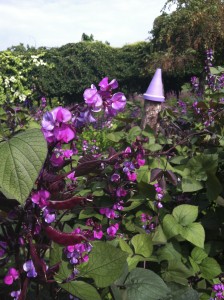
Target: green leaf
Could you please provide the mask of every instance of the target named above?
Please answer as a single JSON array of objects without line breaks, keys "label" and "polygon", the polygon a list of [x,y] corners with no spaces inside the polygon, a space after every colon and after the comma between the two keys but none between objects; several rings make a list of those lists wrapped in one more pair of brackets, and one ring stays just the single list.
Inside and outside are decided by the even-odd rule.
[{"label": "green leaf", "polygon": [[199,223],[194,223],[182,228],[180,232],[181,236],[196,246],[201,247],[199,248],[204,248],[205,234],[205,232],[203,226]]},{"label": "green leaf", "polygon": [[169,292],[168,288],[164,282],[158,275],[151,271],[146,269],[137,268],[133,270],[132,270],[128,276],[124,284],[124,287],[126,287],[126,291],[127,297],[123,299],[134,300],[158,300],[163,298],[166,297]]},{"label": "green leaf", "polygon": [[124,251],[131,255],[133,255],[133,252],[131,248],[126,241],[120,238],[119,241],[119,245],[122,251]]},{"label": "green leaf", "polygon": [[183,192],[192,192],[197,191],[203,188],[203,186],[201,182],[196,180],[196,179],[189,177],[183,177],[182,180],[182,188]]},{"label": "green leaf", "polygon": [[139,262],[143,260],[143,257],[139,255],[135,255],[133,256],[129,256],[127,259],[128,266],[128,270],[130,271],[134,269],[135,269]]},{"label": "green leaf", "polygon": [[197,264],[201,264],[202,261],[207,257],[208,257],[208,254],[202,249],[198,247],[196,247],[192,250],[191,255],[191,256],[193,259]]},{"label": "green leaf", "polygon": [[163,229],[168,239],[173,237],[179,234],[181,230],[182,227],[176,220],[172,215],[168,214],[164,217],[163,222]]},{"label": "green leaf", "polygon": [[163,247],[158,250],[158,257],[160,261],[166,260],[169,261],[173,260],[180,261],[181,261],[181,256],[182,258],[180,251],[181,253],[181,249],[178,249],[179,245],[176,243],[168,243]]},{"label": "green leaf", "polygon": [[200,266],[199,265],[202,275],[202,277],[208,280],[213,279],[221,273],[222,271],[219,264],[217,262],[214,258],[206,257],[202,262]]},{"label": "green leaf", "polygon": [[144,165],[146,166],[143,166],[138,169],[137,170],[137,182],[141,182],[148,183],[150,182],[150,172],[148,166],[149,165]]},{"label": "green leaf", "polygon": [[117,142],[115,143],[119,142],[123,137],[124,139],[124,132],[119,132],[121,131],[117,132],[108,133],[106,136],[107,139],[113,142]]},{"label": "green leaf", "polygon": [[181,261],[177,260],[172,260],[168,262],[168,266],[164,273],[163,274],[163,279],[167,282],[172,282],[172,281],[180,284],[187,285],[188,283],[188,282],[187,278],[193,275],[193,272],[184,265]]},{"label": "green leaf", "polygon": [[180,205],[174,208],[172,214],[178,223],[183,226],[189,225],[195,221],[198,215],[198,207],[196,206],[184,204],[182,205]]},{"label": "green leaf", "polygon": [[113,283],[116,279],[120,277],[125,266],[128,254],[117,248],[107,243],[103,242],[93,242],[93,248],[89,256],[89,260],[87,263],[80,267],[80,271],[79,276],[83,276],[88,277],[94,279],[95,283],[98,287],[104,287],[108,286]]},{"label": "green leaf", "polygon": [[137,136],[139,136],[140,135],[142,131],[140,127],[139,126],[136,126],[132,127],[127,135],[127,138],[126,138],[129,143],[131,143],[135,141]]},{"label": "green leaf", "polygon": [[179,284],[172,282],[167,284],[170,289],[172,297],[171,300],[199,300],[199,294],[193,289],[191,287],[183,286]]},{"label": "green leaf", "polygon": [[73,281],[63,284],[59,284],[61,288],[62,288],[72,295],[77,297],[82,300],[101,300],[101,298],[95,287],[83,281],[79,281],[75,280],[77,281]]},{"label": "green leaf", "polygon": [[152,239],[153,245],[157,245],[160,244],[158,245],[165,244],[167,241],[167,239],[164,233],[163,229],[161,225],[160,225],[157,227],[156,228],[152,235]]},{"label": "green leaf", "polygon": [[147,145],[147,147],[145,147],[146,149],[152,151],[150,152],[155,152],[161,150],[162,148],[163,147],[159,144],[156,143],[154,144]]},{"label": "green leaf", "polygon": [[72,270],[73,269],[69,268],[69,264],[68,261],[66,261],[62,260],[62,256],[64,247],[59,245],[55,243],[52,243],[52,246],[50,252],[50,266],[52,266],[60,262],[59,270],[54,277],[55,280],[60,283],[61,282],[62,282],[70,276],[72,272]]},{"label": "green leaf", "polygon": [[102,218],[104,217],[100,214],[96,213],[93,209],[89,208],[89,209],[87,208],[83,210],[82,210],[79,215],[79,219],[84,219],[94,217],[100,220],[104,219]]},{"label": "green leaf", "polygon": [[32,129],[18,134],[7,141],[0,143],[0,155],[1,159],[0,170],[0,185],[3,191],[11,195],[13,199],[15,199],[22,203],[26,200],[30,193],[42,167],[46,157],[47,153],[47,145],[45,140],[41,131],[37,129]]},{"label": "green leaf", "polygon": [[220,194],[222,190],[222,186],[216,175],[213,173],[207,173],[208,177],[206,183],[207,192],[206,193],[209,200],[212,201],[216,200],[219,195]]},{"label": "green leaf", "polygon": [[135,252],[135,254],[139,254],[145,257],[150,257],[152,253],[153,249],[153,246],[152,241],[150,236],[146,234],[136,234],[131,240],[131,242],[134,248]]},{"label": "green leaf", "polygon": [[189,260],[193,269],[194,273],[199,273],[200,271],[199,265],[191,258],[193,257],[189,257]]}]

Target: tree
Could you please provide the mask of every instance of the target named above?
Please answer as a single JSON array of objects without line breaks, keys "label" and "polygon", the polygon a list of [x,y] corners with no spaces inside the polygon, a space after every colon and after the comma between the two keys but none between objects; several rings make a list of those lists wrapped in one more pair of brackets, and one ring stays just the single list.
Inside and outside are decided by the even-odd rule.
[{"label": "tree", "polygon": [[83,32],[81,39],[82,42],[90,42],[94,41],[94,37],[92,33],[90,36],[84,33]]}]

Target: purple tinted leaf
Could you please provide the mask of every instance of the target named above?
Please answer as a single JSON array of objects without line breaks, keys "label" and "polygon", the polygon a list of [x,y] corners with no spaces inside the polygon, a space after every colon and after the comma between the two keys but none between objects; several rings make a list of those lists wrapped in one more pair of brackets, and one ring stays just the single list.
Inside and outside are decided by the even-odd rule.
[{"label": "purple tinted leaf", "polygon": [[178,182],[177,179],[176,175],[171,171],[169,170],[167,170],[165,174],[167,178],[173,185],[177,185]]},{"label": "purple tinted leaf", "polygon": [[162,175],[163,174],[163,170],[159,168],[154,168],[156,169],[151,170],[151,173],[150,182],[154,182],[154,181],[159,179]]}]

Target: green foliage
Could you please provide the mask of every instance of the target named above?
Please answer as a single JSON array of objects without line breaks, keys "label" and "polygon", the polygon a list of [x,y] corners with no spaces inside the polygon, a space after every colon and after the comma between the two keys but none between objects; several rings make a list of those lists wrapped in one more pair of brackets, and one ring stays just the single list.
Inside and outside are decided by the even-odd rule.
[{"label": "green foliage", "polygon": [[93,242],[93,249],[89,256],[89,261],[85,264],[81,266],[79,276],[86,277],[94,279],[94,281],[97,287],[105,287],[113,283],[116,279],[120,277],[122,273],[126,263],[127,254],[119,249],[116,248],[107,243],[103,242]]},{"label": "green foliage", "polygon": [[0,154],[2,163],[0,165],[0,188],[1,192],[11,199],[15,199],[22,203],[26,200],[30,193],[42,167],[46,157],[47,153],[47,147],[46,142],[40,130],[36,129],[32,129],[25,132],[19,133],[8,140],[0,143]]},{"label": "green foliage", "polygon": [[130,272],[123,284],[124,290],[121,289],[120,292],[122,296],[122,299],[139,300],[158,300],[167,297],[169,290],[168,288],[161,278],[153,272],[152,271],[139,268],[136,268]]},{"label": "green foliage", "polygon": [[34,78],[34,74],[42,65],[42,67],[47,65],[42,59],[44,53],[36,53],[33,56],[32,53],[23,53],[23,54],[10,51],[1,51],[0,54],[0,104],[7,103],[21,102],[25,101],[27,97],[31,98],[32,90],[34,86],[35,82]]},{"label": "green foliage", "polygon": [[168,214],[164,217],[163,221],[163,225],[165,233],[166,233],[168,238],[171,238],[179,235],[193,244],[199,247],[203,248],[204,246],[205,234],[204,229],[202,225],[198,223],[194,223],[198,215],[198,209],[196,206],[188,205],[184,204],[186,205],[182,205],[178,206],[173,210],[172,215]]}]

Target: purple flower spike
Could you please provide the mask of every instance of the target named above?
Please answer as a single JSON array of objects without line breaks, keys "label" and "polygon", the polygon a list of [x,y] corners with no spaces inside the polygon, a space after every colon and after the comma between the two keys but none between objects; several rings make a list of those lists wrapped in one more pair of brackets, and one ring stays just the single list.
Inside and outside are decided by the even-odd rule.
[{"label": "purple flower spike", "polygon": [[14,268],[9,268],[7,275],[4,278],[4,283],[7,285],[11,285],[14,281],[15,280],[19,278],[19,272]]},{"label": "purple flower spike", "polygon": [[37,277],[37,273],[36,271],[33,263],[32,260],[30,260],[26,261],[23,265],[24,272],[25,270],[27,273],[27,277],[32,278],[33,278]]}]

